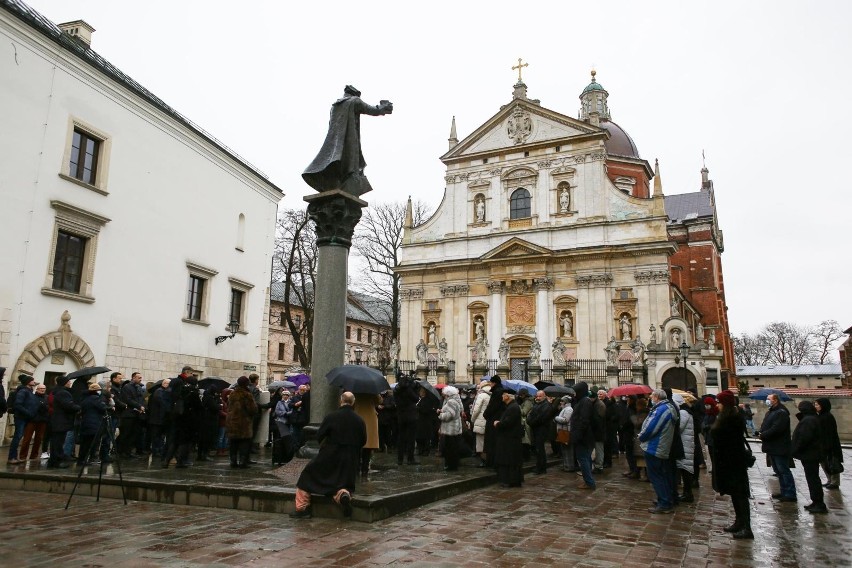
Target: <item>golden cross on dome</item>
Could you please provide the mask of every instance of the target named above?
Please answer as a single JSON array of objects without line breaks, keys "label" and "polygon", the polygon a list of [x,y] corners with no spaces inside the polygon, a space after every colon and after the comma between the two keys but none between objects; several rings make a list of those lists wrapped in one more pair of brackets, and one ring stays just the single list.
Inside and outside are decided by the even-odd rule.
[{"label": "golden cross on dome", "polygon": [[518,58],[518,65],[514,66],[512,66],[512,70],[518,69],[518,83],[522,82],[522,68],[527,67],[529,63],[522,63],[522,58]]}]

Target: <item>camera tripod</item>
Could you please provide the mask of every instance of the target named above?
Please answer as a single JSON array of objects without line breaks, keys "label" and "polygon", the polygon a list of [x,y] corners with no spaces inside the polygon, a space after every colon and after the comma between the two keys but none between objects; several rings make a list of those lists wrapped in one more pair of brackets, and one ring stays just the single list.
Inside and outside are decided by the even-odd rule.
[{"label": "camera tripod", "polygon": [[[102,442],[104,437],[104,433],[106,433],[112,448],[116,449],[116,441],[109,414],[105,413],[102,419],[98,429],[85,457],[85,463],[92,461],[95,453],[100,446],[98,442]],[[119,483],[122,493],[122,497],[125,505],[127,505],[127,500],[123,480],[120,457],[116,450],[114,462],[119,474]],[[84,469],[85,465],[81,465],[79,469],[74,486],[70,494],[67,502],[64,508],[67,510],[80,482]],[[96,501],[99,501],[102,481],[105,465],[103,458],[100,463],[98,479]]]}]

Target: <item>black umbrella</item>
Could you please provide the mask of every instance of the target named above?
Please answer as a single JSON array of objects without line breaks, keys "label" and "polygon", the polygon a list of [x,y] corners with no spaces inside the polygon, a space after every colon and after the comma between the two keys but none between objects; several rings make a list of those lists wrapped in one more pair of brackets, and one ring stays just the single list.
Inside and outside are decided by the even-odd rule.
[{"label": "black umbrella", "polygon": [[534,383],[535,387],[540,390],[544,390],[547,387],[556,385],[555,384],[555,383],[548,381],[541,380]]},{"label": "black umbrella", "polygon": [[416,383],[439,401],[441,401],[441,395],[435,387],[430,383],[426,380],[417,380]]},{"label": "black umbrella", "polygon": [[370,367],[363,365],[343,365],[330,370],[326,376],[330,385],[339,387],[344,390],[357,394],[379,394],[389,389],[390,387],[386,379],[382,373]]},{"label": "black umbrella", "polygon": [[283,387],[288,389],[292,389],[297,387],[296,383],[286,380],[277,380],[267,385],[267,389],[271,392],[273,392]]},{"label": "black umbrella", "polygon": [[160,388],[162,388],[162,384],[164,380],[165,379],[162,379],[157,381],[149,387],[148,386],[148,390],[149,394],[151,394],[156,390]]},{"label": "black umbrella", "polygon": [[86,378],[111,371],[111,369],[103,366],[93,367],[83,368],[65,375],[69,380],[72,380],[80,378]]},{"label": "black umbrella", "polygon": [[748,398],[756,400],[766,399],[767,396],[771,394],[778,396],[779,400],[783,402],[791,401],[792,399],[787,393],[782,390],[773,388],[766,387],[757,390],[751,393]]},{"label": "black umbrella", "polygon": [[205,390],[212,389],[219,390],[223,390],[229,387],[229,382],[225,380],[214,376],[206,377],[198,381],[198,388]]},{"label": "black umbrella", "polygon": [[552,385],[544,388],[543,390],[546,395],[550,396],[554,396],[575,395],[575,391],[571,388],[563,385]]}]

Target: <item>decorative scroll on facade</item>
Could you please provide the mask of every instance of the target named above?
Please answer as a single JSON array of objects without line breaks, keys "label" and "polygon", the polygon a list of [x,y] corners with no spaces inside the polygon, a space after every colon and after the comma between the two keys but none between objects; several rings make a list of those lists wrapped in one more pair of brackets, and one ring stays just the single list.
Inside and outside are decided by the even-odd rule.
[{"label": "decorative scroll on facade", "polygon": [[609,286],[613,280],[612,274],[608,273],[601,273],[603,274],[579,275],[576,278],[578,287],[596,287]]}]

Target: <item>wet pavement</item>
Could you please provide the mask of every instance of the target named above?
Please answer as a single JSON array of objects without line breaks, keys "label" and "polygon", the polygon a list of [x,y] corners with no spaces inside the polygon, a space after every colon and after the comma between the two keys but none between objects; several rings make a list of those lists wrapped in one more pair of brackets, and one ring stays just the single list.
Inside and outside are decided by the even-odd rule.
[{"label": "wet pavement", "polygon": [[[756,466],[751,470],[754,541],[735,541],[721,529],[731,523],[733,513],[729,500],[712,492],[707,474],[702,469],[696,503],[679,506],[673,515],[652,515],[647,512],[653,493],[650,484],[621,477],[622,462],[600,476],[597,491],[578,491],[578,476],[553,468],[543,476],[528,475],[523,489],[504,489],[492,484],[372,523],[331,519],[291,520],[287,515],[131,501],[126,507],[120,500],[75,496],[66,512],[67,494],[5,490],[0,493],[0,516],[4,521],[3,565],[17,566],[239,566],[517,566],[564,565],[608,567],[629,566],[848,566],[852,557],[852,528],[850,524],[852,476],[843,473],[841,490],[826,491],[827,515],[812,515],[802,508],[809,503],[801,466],[794,469],[799,503],[777,503],[769,497],[779,487],[759,452]],[[240,487],[241,483],[225,462],[182,470],[151,470],[150,475],[183,480],[219,476]],[[409,482],[423,476],[443,476],[436,460],[427,460],[420,471],[398,472],[395,461],[384,471],[388,481],[363,483],[357,492],[391,487],[394,475]],[[295,462],[277,470],[258,467],[247,472],[236,470],[247,485],[266,478],[283,487],[291,484],[301,466]],[[467,465],[459,476],[475,475],[481,471]],[[845,450],[845,464],[852,464],[852,452]]]}]

